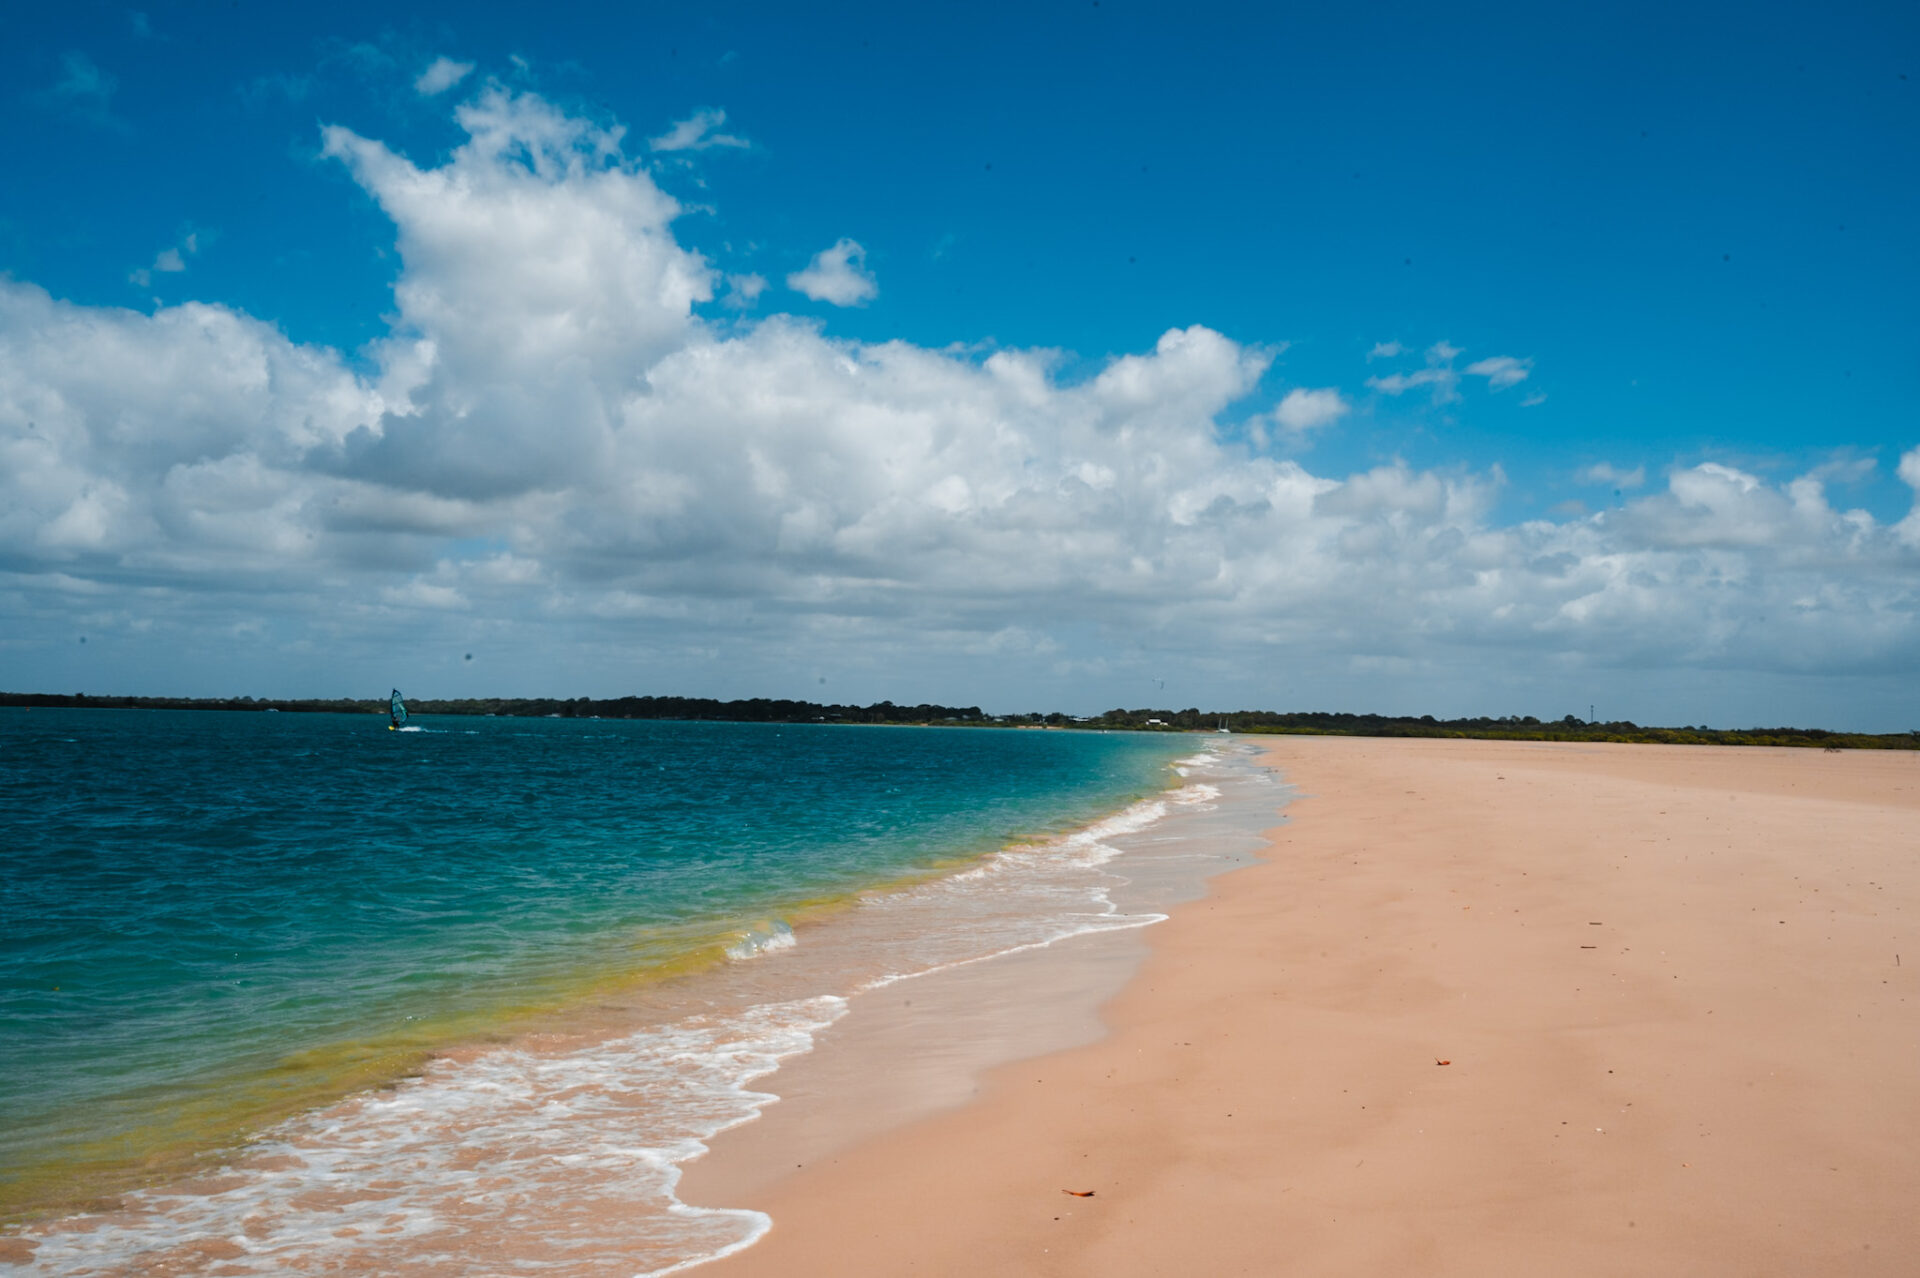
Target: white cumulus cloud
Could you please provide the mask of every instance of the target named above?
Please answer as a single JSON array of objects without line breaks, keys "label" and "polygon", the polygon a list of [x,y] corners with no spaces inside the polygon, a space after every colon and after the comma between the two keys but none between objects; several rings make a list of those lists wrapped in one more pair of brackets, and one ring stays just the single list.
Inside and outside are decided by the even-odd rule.
[{"label": "white cumulus cloud", "polygon": [[733,308],[744,309],[753,305],[765,291],[769,281],[757,273],[730,274],[725,277],[727,288],[725,303]]},{"label": "white cumulus cloud", "polygon": [[415,91],[423,96],[436,96],[455,86],[474,70],[474,64],[470,62],[461,62],[442,55],[435,59],[414,82]]},{"label": "white cumulus cloud", "polygon": [[324,153],[343,162],[395,223],[405,268],[395,288],[399,322],[379,351],[398,406],[349,442],[333,462],[345,473],[391,473],[450,498],[549,487],[596,468],[621,399],[648,365],[697,335],[691,307],[711,298],[714,274],[700,255],[679,246],[669,228],[680,206],[620,154],[618,135],[565,115],[539,98],[491,89],[456,112],[470,139],[439,169],[423,170],[382,145],[335,126],[324,130]]},{"label": "white cumulus cloud", "polygon": [[1273,415],[1276,425],[1289,432],[1304,433],[1332,423],[1347,414],[1351,407],[1336,388],[1305,389],[1296,388],[1288,392],[1275,409]]},{"label": "white cumulus cloud", "polygon": [[865,265],[866,251],[859,243],[849,238],[841,238],[832,246],[816,254],[805,269],[788,275],[787,283],[790,288],[814,300],[842,307],[861,304],[878,295],[877,283]]}]

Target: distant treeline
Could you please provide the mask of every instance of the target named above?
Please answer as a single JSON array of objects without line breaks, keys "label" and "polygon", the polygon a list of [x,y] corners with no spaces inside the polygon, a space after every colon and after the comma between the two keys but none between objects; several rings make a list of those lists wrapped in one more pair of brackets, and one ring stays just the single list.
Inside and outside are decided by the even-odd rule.
[{"label": "distant treeline", "polygon": [[[900,707],[887,700],[866,707],[764,698],[724,701],[708,698],[631,696],[611,699],[499,698],[407,699],[408,708],[413,714],[519,717],[541,717],[791,723],[822,722],[872,724],[984,724],[996,722],[976,707],[955,707],[927,704]],[[358,713],[388,714],[388,698],[314,700],[237,698],[188,698],[0,693],[0,706]]]},{"label": "distant treeline", "polygon": [[[1454,719],[1323,712],[1220,711],[1118,708],[1090,718],[1043,712],[993,716],[975,706],[897,705],[888,700],[864,707],[767,698],[725,701],[708,698],[633,696],[612,699],[486,698],[408,701],[416,714],[788,723],[891,724],[1046,727],[1109,730],[1188,732],[1227,728],[1236,733],[1337,735],[1383,737],[1463,737],[1520,740],[1781,746],[1874,749],[1920,749],[1920,733],[1866,734],[1789,727],[1717,729],[1704,726],[1650,727],[1628,721],[1590,722],[1571,716],[1545,721],[1527,715]],[[0,693],[0,706],[361,713],[386,715],[387,699],[290,700],[243,697],[221,699]]]},{"label": "distant treeline", "polygon": [[[979,707],[953,707],[929,704],[906,706],[884,701],[866,707],[764,698],[724,701],[708,698],[630,696],[611,699],[500,699],[408,700],[409,709],[418,714],[495,715],[499,716],[748,722],[763,723],[950,724],[978,725],[993,722]],[[380,713],[387,713],[385,700],[369,704]]]},{"label": "distant treeline", "polygon": [[1465,737],[1512,740],[1599,741],[1646,743],[1782,746],[1881,749],[1920,749],[1920,731],[1891,734],[1867,734],[1787,727],[1716,729],[1703,726],[1653,727],[1626,721],[1586,721],[1570,715],[1558,720],[1543,721],[1532,716],[1485,717],[1439,720],[1429,715],[1417,717],[1323,712],[1207,711],[1191,708],[1182,711],[1116,709],[1075,724],[1080,727],[1174,731],[1208,730],[1224,726],[1237,733],[1340,735],[1378,737]]},{"label": "distant treeline", "polygon": [[0,693],[0,707],[139,709],[217,711],[264,711],[356,713],[386,712],[386,701],[339,699],[324,700],[258,699],[252,697],[206,698],[71,695],[26,693]]}]

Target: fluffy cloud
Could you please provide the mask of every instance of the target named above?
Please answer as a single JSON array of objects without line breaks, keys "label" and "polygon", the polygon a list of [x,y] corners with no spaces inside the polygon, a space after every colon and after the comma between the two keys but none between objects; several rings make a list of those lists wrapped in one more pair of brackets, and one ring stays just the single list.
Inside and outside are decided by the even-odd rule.
[{"label": "fluffy cloud", "polygon": [[712,297],[713,273],[699,254],[680,247],[669,228],[680,206],[620,154],[618,135],[566,116],[538,98],[492,89],[456,112],[470,139],[440,169],[422,170],[384,146],[334,126],[324,131],[324,153],[343,162],[395,223],[405,268],[395,287],[398,323],[377,351],[393,409],[358,432],[326,463],[343,475],[374,476],[449,498],[490,497],[567,486],[602,466],[611,426],[654,362],[699,336],[691,307]]},{"label": "fluffy cloud", "polygon": [[1920,490],[1920,446],[1903,454],[1897,468],[1897,473],[1900,479],[1914,489]]},{"label": "fluffy cloud", "polygon": [[751,144],[746,138],[719,132],[726,120],[726,112],[716,109],[702,109],[687,119],[677,122],[666,134],[650,140],[649,145],[652,150],[662,152],[697,151],[718,147],[727,148],[748,148]]},{"label": "fluffy cloud", "polygon": [[1290,391],[1275,408],[1273,415],[1275,423],[1284,430],[1295,433],[1304,433],[1335,422],[1350,411],[1350,406],[1336,388],[1309,389],[1297,388]]},{"label": "fluffy cloud", "polygon": [[423,96],[435,96],[452,88],[473,71],[474,64],[470,62],[460,62],[441,55],[413,82],[416,92]]},{"label": "fluffy cloud", "polygon": [[727,289],[725,303],[733,308],[744,309],[753,305],[765,291],[769,282],[757,273],[740,274],[730,274],[726,276]]},{"label": "fluffy cloud", "polygon": [[0,291],[0,556],[36,571],[125,574],[140,582],[191,585],[226,575],[276,577],[310,531],[311,504],[328,485],[305,464],[314,450],[338,445],[352,429],[378,416],[380,396],[344,369],[332,352],[293,345],[272,327],[223,308],[194,304],[144,314],[60,303],[33,286],[8,282]]},{"label": "fluffy cloud", "polygon": [[878,295],[877,283],[865,267],[866,251],[857,241],[842,237],[832,246],[815,255],[808,267],[787,277],[787,286],[811,299],[842,307],[861,304]]},{"label": "fluffy cloud", "polygon": [[[159,688],[192,652],[211,680],[300,669],[385,687],[386,670],[437,653],[494,652],[491,690],[601,691],[792,692],[796,670],[835,669],[835,694],[1037,699],[1087,708],[1154,699],[1147,663],[1188,680],[1181,702],[1338,700],[1337,689],[1407,707],[1438,679],[1497,698],[1523,672],[1634,670],[1618,684],[1636,688],[1666,669],[1758,671],[1782,678],[1907,671],[1920,644],[1920,515],[1892,525],[1831,505],[1817,473],[1779,483],[1715,462],[1673,472],[1663,490],[1579,519],[1501,522],[1499,474],[1388,465],[1335,476],[1246,449],[1218,424],[1268,370],[1274,354],[1196,324],[1071,378],[1054,352],[847,341],[789,315],[711,324],[698,315],[720,275],[673,234],[680,206],[621,151],[619,135],[493,86],[456,112],[468,140],[433,168],[337,126],[323,144],[393,221],[401,262],[391,331],[351,361],[229,308],[195,304],[140,313],[59,302],[31,284],[0,280],[0,603],[13,623],[0,643],[17,678],[72,687],[71,634],[85,627],[90,661],[117,649],[125,673],[152,659]],[[1278,426],[1307,430],[1347,411],[1338,390],[1300,388],[1274,410]],[[855,273],[860,246],[842,240],[809,271]],[[1446,346],[1407,385],[1438,385],[1460,352]],[[1900,460],[1899,476],[1920,491],[1919,448]],[[763,288],[736,276],[729,296]]]}]

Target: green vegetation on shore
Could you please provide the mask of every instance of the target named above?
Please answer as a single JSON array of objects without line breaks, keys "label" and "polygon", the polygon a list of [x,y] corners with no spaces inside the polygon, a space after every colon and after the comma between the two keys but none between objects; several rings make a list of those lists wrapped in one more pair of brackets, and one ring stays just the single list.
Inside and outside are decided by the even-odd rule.
[{"label": "green vegetation on shore", "polygon": [[1580,741],[1681,744],[1784,746],[1870,749],[1920,749],[1920,731],[1888,734],[1852,733],[1790,727],[1719,729],[1702,726],[1659,727],[1639,725],[1630,721],[1588,722],[1571,715],[1559,720],[1542,721],[1532,716],[1485,717],[1439,720],[1433,717],[1317,712],[1115,710],[1075,726],[1173,731],[1206,730],[1226,726],[1236,733],[1500,739],[1505,740]]},{"label": "green vegetation on shore", "polygon": [[[1859,749],[1920,749],[1920,731],[1884,734],[1853,733],[1790,727],[1719,729],[1704,726],[1652,727],[1627,721],[1589,722],[1571,715],[1547,722],[1528,715],[1453,719],[1352,713],[1114,709],[1097,716],[1077,718],[1056,712],[989,716],[976,706],[898,705],[886,700],[865,707],[768,698],[724,701],[708,698],[631,696],[611,699],[483,698],[408,701],[415,714],[748,722],[1050,727],[1080,729],[1180,732],[1209,731],[1223,727],[1244,734],[1289,734],[1812,747]],[[185,710],[317,712],[386,714],[386,698],[314,700],[235,698],[189,698],[0,693],[0,707],[172,709]]]},{"label": "green vegetation on shore", "polygon": [[[932,705],[897,706],[887,700],[866,707],[764,698],[724,701],[708,698],[631,696],[611,699],[499,698],[430,699],[409,697],[406,704],[413,714],[787,723],[926,724],[986,725],[1001,722],[975,708]],[[318,712],[388,714],[388,698],[349,699],[197,698],[0,693],[0,707],[165,709],[169,710]]]}]

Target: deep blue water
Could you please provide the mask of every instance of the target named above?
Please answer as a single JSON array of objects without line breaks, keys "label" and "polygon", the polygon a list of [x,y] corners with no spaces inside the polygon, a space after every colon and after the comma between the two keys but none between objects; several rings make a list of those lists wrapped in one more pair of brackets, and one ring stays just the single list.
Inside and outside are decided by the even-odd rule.
[{"label": "deep blue water", "polygon": [[390,732],[381,716],[37,710],[0,712],[0,1207],[15,1171],[142,1153],[131,1131],[163,1125],[174,1143],[215,1138],[236,1107],[208,1099],[323,1090],[349,1077],[377,1081],[385,1049],[414,1048],[577,995],[595,981],[674,961],[806,900],[838,896],[1027,837],[1079,825],[1167,782],[1180,739],[1051,732],[414,717],[420,731]]}]

